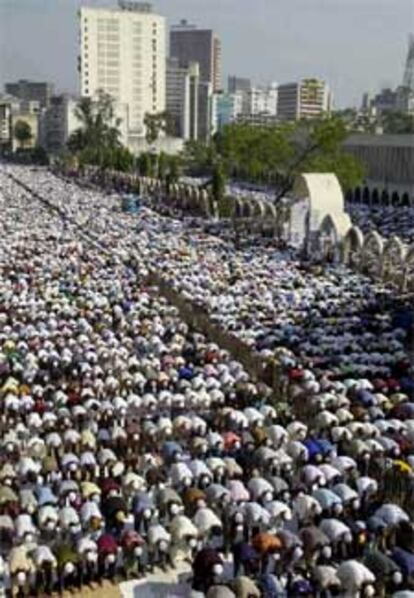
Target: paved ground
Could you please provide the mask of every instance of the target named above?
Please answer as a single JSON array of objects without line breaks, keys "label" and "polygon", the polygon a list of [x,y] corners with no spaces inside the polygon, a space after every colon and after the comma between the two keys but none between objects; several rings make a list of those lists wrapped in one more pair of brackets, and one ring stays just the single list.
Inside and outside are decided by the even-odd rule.
[{"label": "paved ground", "polygon": [[117,586],[107,582],[105,582],[101,585],[97,584],[91,587],[83,587],[81,591],[82,592],[76,591],[71,592],[67,591],[63,593],[63,598],[121,598],[122,595],[119,586]]},{"label": "paved ground", "polygon": [[175,570],[164,573],[160,571],[148,576],[143,580],[127,582],[120,584],[120,591],[122,598],[189,598],[191,595],[191,590],[189,585],[186,581],[190,574],[190,569],[188,565],[182,564]]}]

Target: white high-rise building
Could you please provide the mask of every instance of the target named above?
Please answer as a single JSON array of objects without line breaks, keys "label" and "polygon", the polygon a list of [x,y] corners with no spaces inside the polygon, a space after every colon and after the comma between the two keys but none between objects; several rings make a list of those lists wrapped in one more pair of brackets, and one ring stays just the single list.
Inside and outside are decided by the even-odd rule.
[{"label": "white high-rise building", "polygon": [[166,106],[165,91],[165,65],[166,61],[165,34],[165,18],[153,13],[151,4],[119,0],[119,8],[104,8],[82,7],[79,12],[80,28],[80,55],[79,59],[80,91],[82,96],[94,97],[98,90],[102,90],[114,97],[116,112],[123,121],[121,126],[123,139],[130,143],[134,138],[145,137],[144,117],[148,113],[153,114],[165,111]]},{"label": "white high-rise building", "polygon": [[186,67],[181,67],[177,58],[170,58],[167,62],[166,85],[166,101],[167,111],[172,121],[175,136],[180,137],[185,140],[198,140],[198,117],[199,95],[199,67],[198,63],[191,63]]},{"label": "white high-rise building", "polygon": [[274,83],[269,86],[264,88],[260,87],[253,87],[243,93],[243,114],[250,115],[265,115],[276,116],[277,112],[278,90],[277,85]]}]

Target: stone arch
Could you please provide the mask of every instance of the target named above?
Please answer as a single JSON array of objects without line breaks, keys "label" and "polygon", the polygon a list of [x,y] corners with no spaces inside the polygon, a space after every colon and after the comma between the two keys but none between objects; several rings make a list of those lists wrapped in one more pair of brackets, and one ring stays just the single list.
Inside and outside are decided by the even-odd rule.
[{"label": "stone arch", "polygon": [[212,217],[212,212],[209,195],[206,189],[201,189],[199,195],[199,201],[202,213],[208,218]]},{"label": "stone arch", "polygon": [[380,201],[380,196],[379,192],[377,188],[373,189],[371,197],[371,205],[375,206],[379,205]]},{"label": "stone arch", "polygon": [[387,190],[383,190],[381,195],[381,199],[380,202],[382,206],[388,206],[390,201],[390,198],[389,193]]},{"label": "stone arch", "polygon": [[323,219],[319,228],[318,235],[318,249],[323,259],[328,261],[337,262],[339,261],[341,256],[340,253],[341,243],[347,232],[351,227],[351,222],[349,217],[347,214],[339,215],[327,214]]},{"label": "stone arch", "polygon": [[406,248],[398,236],[392,236],[384,245],[382,259],[382,276],[384,280],[396,283],[397,285],[401,285],[404,275]]},{"label": "stone arch", "polygon": [[249,200],[251,213],[251,216],[261,218],[263,218],[265,209],[264,206],[263,202],[258,199],[254,198]]},{"label": "stone arch", "polygon": [[400,205],[400,197],[398,192],[396,191],[395,190],[392,194],[391,202],[392,206],[396,206]]},{"label": "stone arch", "polygon": [[191,208],[192,202],[192,186],[190,185],[184,185],[184,203],[183,207],[187,210],[187,209]]},{"label": "stone arch", "polygon": [[246,198],[245,198],[241,201],[243,201],[243,218],[250,218],[252,215],[252,211],[253,207],[251,204],[250,200]]},{"label": "stone arch", "polygon": [[354,225],[348,231],[344,238],[343,243],[343,260],[346,265],[359,267],[364,243],[364,236],[362,232],[359,227]]},{"label": "stone arch", "polygon": [[192,187],[190,191],[190,198],[189,196],[190,202],[190,206],[192,210],[198,211],[200,206],[199,205],[199,192],[197,188],[196,187]]},{"label": "stone arch", "polygon": [[384,242],[381,236],[375,231],[371,231],[365,238],[362,253],[362,270],[370,276],[377,277],[381,276],[382,254],[383,254]]},{"label": "stone arch", "polygon": [[274,222],[277,220],[277,211],[275,205],[270,202],[265,202],[264,205],[264,216],[265,218],[270,220]]},{"label": "stone arch", "polygon": [[339,241],[339,235],[335,221],[330,213],[324,217],[319,229],[319,249],[322,259],[330,261],[333,261]]},{"label": "stone arch", "polygon": [[233,208],[233,215],[236,219],[243,218],[244,214],[244,203],[242,199],[237,197],[236,197],[234,201]]},{"label": "stone arch", "polygon": [[362,203],[366,205],[369,205],[371,200],[371,196],[369,188],[366,186],[365,186],[362,192]]},{"label": "stone arch", "polygon": [[354,196],[354,203],[361,203],[362,195],[360,187],[358,187],[355,189]]},{"label": "stone arch", "polygon": [[171,187],[170,192],[171,199],[174,201],[178,199],[179,199],[179,187],[178,185],[174,183]]},{"label": "stone arch", "polygon": [[187,199],[186,192],[186,186],[184,185],[180,185],[179,194],[179,204],[181,208],[184,208],[186,205],[186,197]]},{"label": "stone arch", "polygon": [[263,206],[262,233],[266,236],[270,237],[274,235],[277,223],[277,211],[275,205],[268,201],[264,201]]},{"label": "stone arch", "polygon": [[402,194],[401,201],[401,206],[406,207],[410,207],[411,204],[409,194],[406,192]]},{"label": "stone arch", "polygon": [[345,199],[347,203],[353,203],[354,197],[354,193],[353,191],[349,189],[346,193],[345,195]]}]

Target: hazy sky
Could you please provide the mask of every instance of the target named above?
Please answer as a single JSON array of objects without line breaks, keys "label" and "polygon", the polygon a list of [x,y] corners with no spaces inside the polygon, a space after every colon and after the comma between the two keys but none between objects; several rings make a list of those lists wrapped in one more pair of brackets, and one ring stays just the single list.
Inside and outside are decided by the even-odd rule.
[{"label": "hazy sky", "polygon": [[[185,17],[201,26],[214,28],[221,37],[223,53],[223,83],[228,73],[249,76],[257,83],[276,81],[281,83],[307,76],[320,76],[329,81],[334,91],[336,104],[340,106],[359,104],[363,91],[374,91],[385,85],[396,86],[402,79],[409,32],[414,29],[414,0],[155,0],[153,4],[157,11],[166,16],[170,25]],[[96,6],[114,6],[117,0],[0,0],[0,84],[19,78],[28,78],[53,81],[58,90],[77,92],[77,9],[81,4]]]}]

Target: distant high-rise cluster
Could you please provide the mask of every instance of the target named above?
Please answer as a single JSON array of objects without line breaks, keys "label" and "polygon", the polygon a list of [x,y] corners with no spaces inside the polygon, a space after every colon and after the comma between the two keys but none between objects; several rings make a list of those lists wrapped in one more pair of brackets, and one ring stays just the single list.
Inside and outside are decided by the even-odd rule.
[{"label": "distant high-rise cluster", "polygon": [[217,128],[234,121],[243,122],[256,125],[271,125],[281,121],[318,118],[324,114],[330,114],[332,107],[332,95],[327,85],[323,80],[315,79],[306,79],[296,82],[279,85],[273,83],[267,86],[252,86],[249,79],[240,78],[232,75],[228,80],[228,91],[218,99]]},{"label": "distant high-rise cluster", "polygon": [[[215,132],[228,123],[241,122],[257,125],[270,125],[280,121],[318,117],[331,111],[332,99],[327,83],[318,79],[307,79],[287,84],[256,85],[250,78],[233,75],[228,77],[226,91],[222,85],[222,46],[217,32],[182,20],[169,30],[169,55],[167,51],[165,17],[155,13],[150,3],[131,0],[120,0],[113,8],[81,7],[78,13],[79,39],[78,75],[80,96],[94,98],[103,90],[114,99],[115,117],[120,121],[121,141],[136,153],[147,148],[145,119],[147,115],[167,114],[167,131],[159,131],[160,142],[165,143],[165,151],[181,149],[185,140],[208,141]],[[80,125],[76,113],[77,98],[68,94],[54,95],[53,86],[46,82],[20,81],[6,84],[5,93],[0,98],[0,146],[5,147],[13,143],[13,128],[17,119],[24,120],[29,124],[33,133],[30,144],[40,143],[49,151],[58,152],[64,149],[70,135]],[[406,81],[412,81],[412,58],[407,63]]]},{"label": "distant high-rise cluster", "polygon": [[402,84],[395,89],[387,88],[383,89],[373,97],[366,93],[363,98],[362,109],[365,113],[371,114],[375,117],[380,117],[387,113],[394,112],[400,112],[409,115],[414,115],[414,35],[410,35],[409,40],[408,49],[403,78],[402,79]]}]

